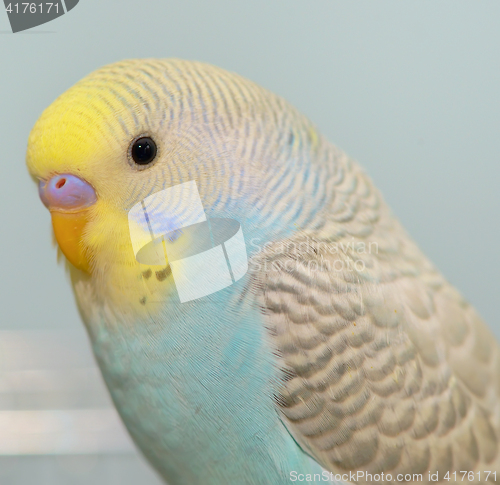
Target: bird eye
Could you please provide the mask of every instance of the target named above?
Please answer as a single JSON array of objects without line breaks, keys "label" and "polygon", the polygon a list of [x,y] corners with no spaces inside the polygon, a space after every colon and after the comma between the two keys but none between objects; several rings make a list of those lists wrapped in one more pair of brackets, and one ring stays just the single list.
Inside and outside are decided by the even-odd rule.
[{"label": "bird eye", "polygon": [[152,138],[148,137],[141,137],[134,141],[131,147],[131,156],[134,162],[139,165],[147,165],[153,161],[155,157],[157,152],[157,148],[155,143]]}]

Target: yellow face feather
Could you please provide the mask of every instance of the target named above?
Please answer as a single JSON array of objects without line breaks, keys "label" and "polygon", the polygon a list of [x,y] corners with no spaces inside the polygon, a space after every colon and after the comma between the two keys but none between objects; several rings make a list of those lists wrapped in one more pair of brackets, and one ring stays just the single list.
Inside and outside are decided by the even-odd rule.
[{"label": "yellow face feather", "polygon": [[[28,141],[27,160],[28,169],[34,178],[46,181],[56,174],[73,174],[88,182],[96,190],[97,202],[84,211],[69,214],[51,210],[54,233],[62,251],[73,266],[99,279],[114,280],[117,293],[144,293],[146,280],[141,275],[148,270],[136,261],[131,246],[127,215],[127,198],[137,185],[147,187],[150,175],[132,170],[127,159],[127,149],[134,132],[153,131],[156,127],[147,126],[137,127],[130,106],[141,109],[125,87],[115,80],[112,72],[99,72],[86,78],[65,93],[46,109],[32,130]],[[147,292],[156,291],[154,278],[148,282]],[[164,266],[152,267],[153,275],[164,270]]]},{"label": "yellow face feather", "polygon": [[[43,112],[30,134],[27,153],[27,165],[32,176],[44,183],[62,174],[76,177],[93,187],[97,200],[83,212],[62,215],[52,208],[55,235],[62,250],[73,267],[81,270],[76,279],[91,278],[97,294],[111,292],[121,299],[128,299],[135,305],[143,305],[144,297],[137,294],[154,295],[174,290],[166,266],[141,265],[134,256],[127,214],[136,203],[161,190],[195,179],[205,208],[229,211],[244,207],[257,209],[260,218],[271,222],[275,215],[297,210],[292,196],[273,189],[269,205],[258,209],[263,187],[280,187],[284,190],[300,182],[287,167],[292,159],[302,164],[303,156],[299,153],[312,139],[317,149],[319,143],[312,125],[280,99],[249,81],[220,69],[200,63],[175,60],[152,60],[144,59],[119,62],[99,69],[72,87]],[[151,167],[139,167],[131,161],[130,146],[140,136],[151,136],[157,144],[156,160]]]},{"label": "yellow face feather", "polygon": [[[96,258],[103,252],[108,253],[110,248],[108,236],[110,229],[114,236],[112,240],[115,247],[111,250],[127,246],[126,216],[117,204],[113,204],[120,187],[127,186],[123,171],[115,162],[117,153],[123,150],[124,137],[111,136],[119,132],[113,124],[116,119],[113,113],[120,108],[100,97],[98,88],[91,85],[84,89],[79,89],[77,85],[61,97],[43,113],[30,134],[27,155],[27,163],[31,174],[38,179],[47,180],[55,174],[73,174],[89,182],[97,193],[97,203],[86,210],[84,215],[79,213],[75,215],[52,212],[55,236],[63,252],[74,266],[90,273],[95,267]],[[133,256],[127,262],[133,264]],[[127,253],[120,253],[120,257]]]}]

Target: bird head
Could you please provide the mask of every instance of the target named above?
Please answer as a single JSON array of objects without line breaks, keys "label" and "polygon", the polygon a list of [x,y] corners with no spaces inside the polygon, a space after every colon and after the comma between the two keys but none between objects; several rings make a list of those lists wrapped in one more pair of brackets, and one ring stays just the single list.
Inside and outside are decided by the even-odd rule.
[{"label": "bird head", "polygon": [[106,66],[92,73],[63,94],[43,112],[29,136],[27,162],[30,173],[38,184],[41,199],[50,212],[54,234],[60,249],[71,265],[82,273],[82,277],[103,277],[120,269],[120,279],[148,270],[136,258],[131,238],[130,211],[150,196],[164,189],[195,180],[206,216],[231,217],[243,224],[248,237],[283,231],[283,227],[296,228],[298,219],[310,216],[314,193],[310,154],[318,150],[319,142],[313,127],[283,100],[239,76],[205,64],[175,60],[141,60],[124,61]]}]

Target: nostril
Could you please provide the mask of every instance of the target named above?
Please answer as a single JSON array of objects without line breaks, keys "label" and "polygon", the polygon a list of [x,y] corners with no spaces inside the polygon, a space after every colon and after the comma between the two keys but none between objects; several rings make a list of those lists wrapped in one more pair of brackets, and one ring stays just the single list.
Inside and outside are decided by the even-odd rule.
[{"label": "nostril", "polygon": [[65,178],[61,178],[55,185],[56,188],[59,189],[63,187],[66,183],[66,179]]},{"label": "nostril", "polygon": [[51,210],[71,211],[78,210],[89,206],[96,202],[97,198],[93,187],[86,181],[74,175],[68,174],[60,174],[47,181],[41,180],[39,183],[39,190],[40,196],[44,204]]}]

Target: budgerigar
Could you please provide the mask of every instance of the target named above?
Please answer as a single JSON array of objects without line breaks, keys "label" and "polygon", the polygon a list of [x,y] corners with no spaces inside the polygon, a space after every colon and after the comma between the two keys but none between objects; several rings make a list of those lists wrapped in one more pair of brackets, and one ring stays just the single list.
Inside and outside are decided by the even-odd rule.
[{"label": "budgerigar", "polygon": [[[131,437],[169,485],[207,484],[214,485],[312,483],[328,480],[362,483],[416,481],[460,482],[464,470],[467,482],[495,481],[499,467],[500,399],[500,356],[497,341],[476,312],[427,260],[394,217],[373,184],[356,163],[328,141],[289,103],[239,76],[202,63],[177,60],[127,60],[101,68],[72,87],[45,110],[31,132],[27,152],[27,165],[51,214],[55,236],[65,256],[77,302],[107,387]],[[212,226],[212,245],[230,264],[233,247],[214,236],[214,221],[234,221],[244,242],[247,266],[231,273],[231,283],[201,296],[182,298],[181,288],[194,282],[185,260],[172,258],[174,244],[212,271],[217,285],[219,256],[196,249],[199,237],[191,229],[205,217]],[[142,257],[134,237],[151,237],[154,259]],[[171,195],[171,202],[146,210],[163,193]],[[186,199],[176,196],[175,187],[191,187]]]}]

